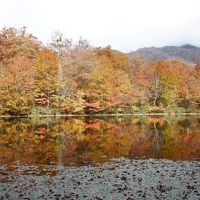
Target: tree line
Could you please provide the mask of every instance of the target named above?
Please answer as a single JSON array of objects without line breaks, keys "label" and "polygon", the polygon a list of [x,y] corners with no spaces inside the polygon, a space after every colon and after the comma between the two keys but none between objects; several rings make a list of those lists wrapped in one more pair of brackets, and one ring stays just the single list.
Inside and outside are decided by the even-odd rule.
[{"label": "tree line", "polygon": [[11,28],[3,28],[0,32],[0,115],[7,115],[48,114],[72,114],[105,113],[124,113],[147,112],[197,112],[200,107],[200,62],[192,66],[177,60],[144,61],[140,56],[136,56],[129,58],[126,54],[113,50],[110,46],[104,47],[93,47],[88,41],[81,38],[75,44],[72,40],[65,38],[60,32],[54,32],[50,43],[45,45],[30,33],[29,34],[25,27],[19,29]]}]

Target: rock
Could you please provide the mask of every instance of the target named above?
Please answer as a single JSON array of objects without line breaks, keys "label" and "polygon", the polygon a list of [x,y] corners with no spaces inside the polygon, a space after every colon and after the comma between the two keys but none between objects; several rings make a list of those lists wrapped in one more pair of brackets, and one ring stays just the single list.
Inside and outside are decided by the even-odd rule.
[{"label": "rock", "polygon": [[126,176],[122,176],[121,179],[122,180],[127,180],[127,177]]},{"label": "rock", "polygon": [[137,179],[139,182],[142,182],[143,179],[140,177]]}]

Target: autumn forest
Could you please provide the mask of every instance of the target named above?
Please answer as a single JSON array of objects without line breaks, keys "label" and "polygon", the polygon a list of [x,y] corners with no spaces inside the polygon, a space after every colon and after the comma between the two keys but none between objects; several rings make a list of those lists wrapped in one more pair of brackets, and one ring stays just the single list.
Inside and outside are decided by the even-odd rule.
[{"label": "autumn forest", "polygon": [[147,61],[138,56],[129,57],[125,54],[118,51],[114,50],[109,46],[105,47],[94,47],[86,40],[81,38],[75,43],[71,40],[65,38],[61,33],[56,32],[52,35],[52,39],[46,46],[31,34],[27,32],[26,28],[17,29],[13,28],[3,28],[0,32],[0,115],[22,115],[61,114],[125,113],[154,113],[173,112],[177,113],[190,112],[198,112],[200,105],[200,62],[192,65],[176,60],[167,60]]}]

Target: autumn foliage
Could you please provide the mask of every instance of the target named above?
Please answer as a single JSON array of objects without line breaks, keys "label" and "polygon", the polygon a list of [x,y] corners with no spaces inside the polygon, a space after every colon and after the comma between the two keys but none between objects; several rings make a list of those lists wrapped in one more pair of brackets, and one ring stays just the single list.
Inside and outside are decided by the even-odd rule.
[{"label": "autumn foliage", "polygon": [[14,28],[5,28],[0,31],[0,114],[18,115],[39,114],[100,113],[167,112],[192,112],[197,111],[200,107],[200,63],[193,66],[176,60],[170,61],[161,61],[148,62],[143,60],[139,57],[128,58],[126,54],[114,50],[109,46],[102,48],[96,48],[90,45],[89,42],[81,38],[75,45],[71,40],[66,39],[61,33],[55,33],[51,42],[47,45],[42,44],[38,39],[28,32],[25,27],[18,30]]}]

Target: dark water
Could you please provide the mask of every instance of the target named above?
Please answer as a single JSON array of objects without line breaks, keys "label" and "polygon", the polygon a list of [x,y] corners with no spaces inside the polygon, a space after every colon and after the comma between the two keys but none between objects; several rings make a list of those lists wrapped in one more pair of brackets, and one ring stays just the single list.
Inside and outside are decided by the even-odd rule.
[{"label": "dark water", "polygon": [[138,159],[149,158],[179,160],[194,160],[200,158],[200,116],[192,117],[175,117],[144,117],[140,118],[132,117],[114,117],[94,118],[90,117],[64,118],[36,118],[4,119],[0,119],[0,165],[6,164],[12,166],[15,164],[31,165],[35,166],[44,165],[55,165],[76,166],[94,164],[105,162],[113,158],[125,157]]}]

